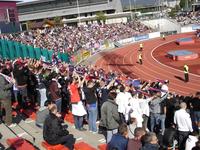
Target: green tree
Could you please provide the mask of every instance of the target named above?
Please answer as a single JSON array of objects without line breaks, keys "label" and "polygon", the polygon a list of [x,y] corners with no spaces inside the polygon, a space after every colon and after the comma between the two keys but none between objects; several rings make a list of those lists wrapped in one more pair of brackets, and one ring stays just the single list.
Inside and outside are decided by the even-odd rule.
[{"label": "green tree", "polygon": [[96,19],[99,24],[101,23],[102,20],[105,25],[105,23],[107,18],[104,13],[105,12],[97,12],[96,15]]},{"label": "green tree", "polygon": [[50,20],[46,18],[46,19],[43,20],[43,24],[49,26],[49,27],[53,27],[55,25],[54,22],[55,21]]},{"label": "green tree", "polygon": [[31,30],[33,27],[35,23],[36,22],[30,21],[28,21],[26,22],[28,30]]},{"label": "green tree", "polygon": [[56,26],[61,26],[62,24],[62,18],[58,16],[56,17],[54,17],[53,21]]},{"label": "green tree", "polygon": [[182,9],[185,8],[188,0],[180,0],[180,4],[179,4]]}]

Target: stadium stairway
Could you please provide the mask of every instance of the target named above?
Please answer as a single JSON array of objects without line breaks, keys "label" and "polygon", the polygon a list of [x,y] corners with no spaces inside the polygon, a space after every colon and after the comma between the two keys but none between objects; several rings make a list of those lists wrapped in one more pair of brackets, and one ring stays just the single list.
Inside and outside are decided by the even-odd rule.
[{"label": "stadium stairway", "polygon": [[[8,139],[10,139],[18,137],[23,138],[27,140],[33,144],[35,146],[42,150],[46,150],[45,149],[42,145],[43,139],[43,130],[35,125],[35,120],[30,119],[32,118],[28,118],[23,120],[19,120],[21,121],[14,127],[9,127],[2,123],[0,125],[0,132],[3,136],[2,135],[2,139],[0,139],[0,143],[4,145],[7,149],[9,146],[7,143]],[[98,145],[104,144],[105,143],[105,139],[103,135],[98,134],[94,134],[88,131],[88,126],[86,125],[83,127],[87,129],[87,131],[79,131],[75,129],[73,124],[68,122],[65,122],[63,125],[69,126],[68,127],[69,132],[73,134],[76,139],[76,143],[84,142],[85,144],[94,148],[94,149],[98,149]]]},{"label": "stadium stairway", "polygon": [[114,46],[117,48],[122,47],[122,46],[123,45],[118,42],[114,42]]}]

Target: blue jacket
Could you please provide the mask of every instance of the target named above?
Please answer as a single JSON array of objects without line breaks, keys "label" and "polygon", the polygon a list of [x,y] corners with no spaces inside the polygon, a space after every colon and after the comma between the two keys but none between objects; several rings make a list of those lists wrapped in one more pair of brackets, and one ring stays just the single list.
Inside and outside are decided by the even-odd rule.
[{"label": "blue jacket", "polygon": [[114,134],[111,140],[108,144],[108,150],[127,150],[128,139],[127,139],[123,136],[119,134],[115,134],[115,136]]},{"label": "blue jacket", "polygon": [[159,145],[155,144],[148,144],[150,143],[146,144],[140,149],[143,150],[159,150]]}]

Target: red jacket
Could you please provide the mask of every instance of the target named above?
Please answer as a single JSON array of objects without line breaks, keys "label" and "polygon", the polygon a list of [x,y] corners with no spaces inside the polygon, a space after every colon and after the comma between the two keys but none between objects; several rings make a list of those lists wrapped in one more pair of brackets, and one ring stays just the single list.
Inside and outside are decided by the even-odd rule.
[{"label": "red jacket", "polygon": [[71,98],[71,103],[76,103],[80,101],[80,95],[78,90],[78,86],[77,85],[72,83],[73,84],[69,85],[70,94]]}]

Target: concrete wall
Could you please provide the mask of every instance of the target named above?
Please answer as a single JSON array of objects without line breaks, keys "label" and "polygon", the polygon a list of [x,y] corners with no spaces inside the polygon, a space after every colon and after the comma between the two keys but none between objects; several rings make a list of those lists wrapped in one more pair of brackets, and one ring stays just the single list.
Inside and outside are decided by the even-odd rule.
[{"label": "concrete wall", "polygon": [[154,29],[157,29],[161,32],[173,31],[177,31],[179,33],[181,32],[181,28],[179,24],[177,24],[167,19],[163,18],[159,19],[147,20],[143,21],[144,24]]}]

